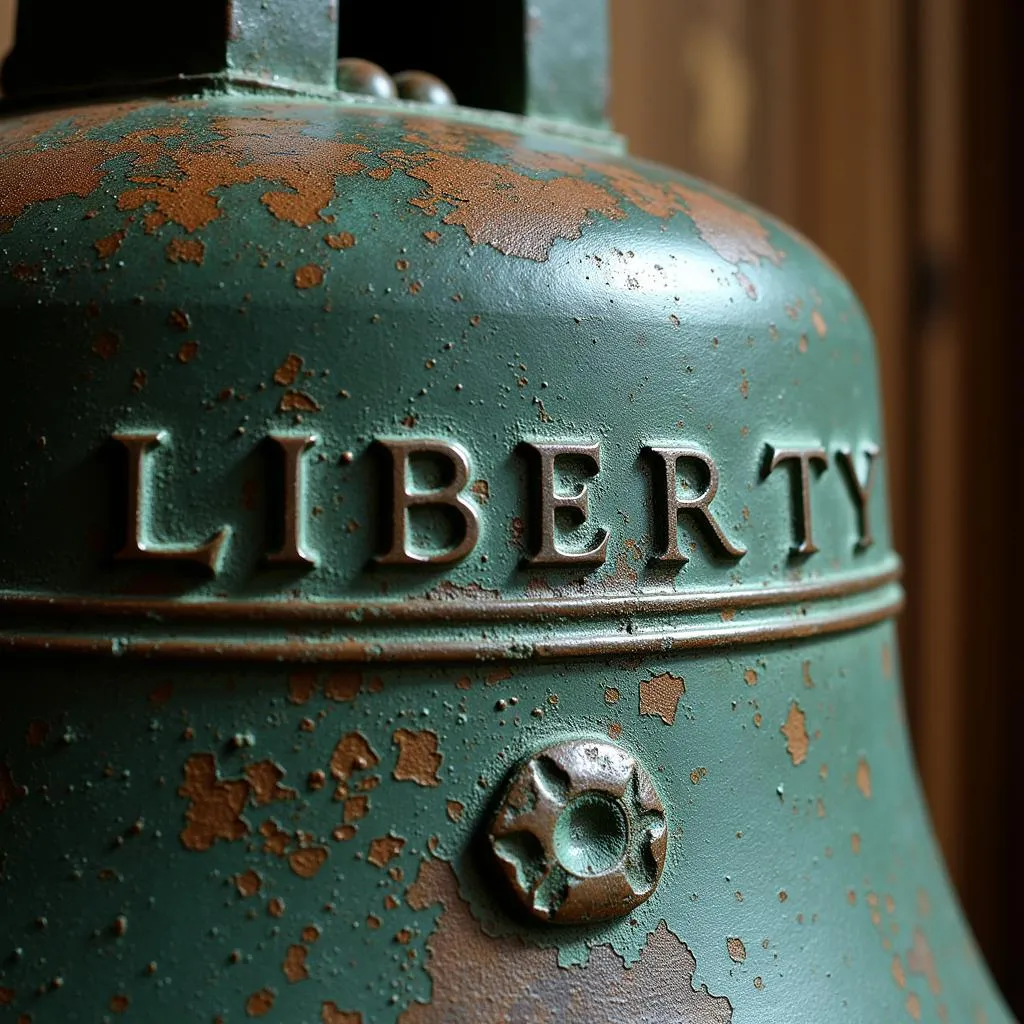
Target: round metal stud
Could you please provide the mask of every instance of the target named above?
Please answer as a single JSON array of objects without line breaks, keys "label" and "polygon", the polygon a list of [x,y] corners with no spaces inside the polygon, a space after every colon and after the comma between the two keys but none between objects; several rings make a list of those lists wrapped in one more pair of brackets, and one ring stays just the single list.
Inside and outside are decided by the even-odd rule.
[{"label": "round metal stud", "polygon": [[426,72],[415,70],[406,70],[395,75],[394,79],[400,99],[422,102],[435,105],[451,106],[456,104],[456,99],[450,88],[439,78]]},{"label": "round metal stud", "polygon": [[624,916],[650,896],[662,875],[667,847],[666,811],[649,774],[630,753],[604,740],[575,740],[546,748],[525,761],[513,776],[493,820],[488,837],[498,865],[521,904],[534,918],[555,923],[578,924]]},{"label": "round metal stud", "polygon": [[337,61],[337,88],[342,91],[372,96],[382,99],[395,99],[399,96],[396,84],[390,75],[380,66],[362,58],[344,58]]}]

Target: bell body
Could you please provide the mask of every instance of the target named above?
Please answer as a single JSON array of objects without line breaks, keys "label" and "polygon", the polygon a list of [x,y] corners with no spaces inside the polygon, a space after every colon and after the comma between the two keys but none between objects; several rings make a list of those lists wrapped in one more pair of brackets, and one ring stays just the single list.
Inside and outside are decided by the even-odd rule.
[{"label": "bell body", "polygon": [[0,133],[0,350],[5,382],[0,545],[0,866],[0,1008],[10,1021],[185,1020],[315,1022],[1007,1022],[958,909],[929,831],[904,728],[893,617],[902,599],[887,521],[883,437],[871,333],[851,289],[805,240],[709,186],[523,120],[402,105],[214,95],[11,114]]}]

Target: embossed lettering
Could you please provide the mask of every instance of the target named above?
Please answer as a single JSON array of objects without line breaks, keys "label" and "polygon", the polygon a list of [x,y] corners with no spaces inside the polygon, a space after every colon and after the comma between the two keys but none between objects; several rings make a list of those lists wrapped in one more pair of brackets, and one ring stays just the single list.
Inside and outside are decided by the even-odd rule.
[{"label": "embossed lettering", "polygon": [[[659,448],[651,447],[644,450],[660,459],[661,478],[660,482],[664,489],[665,527],[665,540],[663,553],[657,557],[657,561],[684,564],[690,559],[679,549],[678,534],[678,521],[680,512],[688,512],[694,515],[724,553],[734,558],[741,558],[747,550],[737,546],[728,539],[710,509],[710,504],[716,495],[719,484],[719,473],[714,461],[703,452],[692,448]],[[679,497],[677,467],[681,458],[699,462],[707,472],[708,482],[702,493],[693,498],[683,498]]]},{"label": "embossed lettering", "polygon": [[858,476],[854,456],[850,449],[840,449],[837,454],[840,462],[844,469],[857,507],[859,523],[859,538],[856,546],[863,550],[871,546],[874,542],[871,526],[869,505],[874,486],[878,458],[881,450],[871,442],[862,446],[862,451],[867,461],[867,480],[862,484]]},{"label": "embossed lettering", "polygon": [[589,512],[588,486],[583,483],[574,495],[563,495],[556,491],[555,464],[558,457],[575,457],[592,469],[590,476],[600,471],[600,444],[553,444],[524,442],[523,447],[531,453],[537,464],[538,471],[535,479],[536,529],[536,548],[528,560],[533,565],[600,565],[605,561],[609,535],[608,529],[600,528],[594,538],[593,545],[588,549],[576,552],[563,552],[556,545],[556,516],[559,509],[568,510],[581,523],[587,520]]},{"label": "embossed lettering", "polygon": [[825,451],[821,447],[805,448],[777,448],[768,444],[766,452],[766,466],[764,473],[765,478],[778,466],[788,462],[793,462],[798,470],[794,477],[794,495],[793,510],[796,541],[791,553],[798,555],[811,555],[819,550],[813,539],[813,531],[810,487],[812,463],[819,463],[827,468],[827,459]]},{"label": "embossed lettering", "polygon": [[[479,520],[476,510],[462,493],[469,481],[470,469],[467,452],[457,444],[434,439],[382,440],[378,442],[390,459],[391,511],[391,545],[386,553],[375,557],[380,564],[405,565],[444,564],[459,561],[471,553],[479,538]],[[428,554],[412,551],[408,547],[408,513],[411,507],[438,506],[454,512],[460,519],[462,537],[455,545],[444,551]],[[411,490],[409,480],[410,460],[415,455],[436,456],[450,465],[452,477],[447,486],[430,490]]]},{"label": "embossed lettering", "polygon": [[112,434],[113,439],[124,446],[128,454],[127,536],[125,544],[114,556],[117,560],[180,562],[195,563],[216,574],[224,546],[230,534],[229,527],[222,527],[205,543],[196,547],[156,545],[147,539],[149,515],[149,500],[152,488],[147,470],[147,453],[151,448],[167,443],[170,435],[167,431]]},{"label": "embossed lettering", "polygon": [[305,548],[305,478],[303,453],[318,442],[317,435],[282,435],[270,434],[269,439],[281,448],[284,460],[284,485],[282,545],[278,550],[267,555],[267,562],[276,565],[316,566],[317,562],[316,556]]}]

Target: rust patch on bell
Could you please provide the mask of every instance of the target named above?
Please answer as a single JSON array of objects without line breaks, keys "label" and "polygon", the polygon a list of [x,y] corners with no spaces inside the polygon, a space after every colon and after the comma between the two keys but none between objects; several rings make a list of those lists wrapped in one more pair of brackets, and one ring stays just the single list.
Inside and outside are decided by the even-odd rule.
[{"label": "rust patch on bell", "polygon": [[126,1012],[130,1004],[130,999],[126,994],[120,993],[111,997],[109,1004],[111,1012],[119,1014]]},{"label": "rust patch on bell", "polygon": [[324,847],[316,846],[301,848],[290,853],[287,858],[289,866],[294,873],[300,877],[306,879],[313,878],[319,871],[328,857],[328,850]]},{"label": "rust patch on bell", "polygon": [[319,286],[323,283],[325,273],[323,268],[315,264],[306,264],[295,271],[293,277],[295,287],[299,289],[307,289]]},{"label": "rust patch on bell", "polygon": [[289,983],[295,983],[309,979],[309,972],[306,962],[308,951],[304,946],[297,944],[292,944],[287,949],[282,966],[282,971]]},{"label": "rust patch on bell", "polygon": [[93,244],[99,259],[105,260],[110,258],[118,251],[126,236],[126,231],[122,229],[114,232],[94,242]]},{"label": "rust patch on bell", "polygon": [[867,799],[871,798],[872,794],[872,780],[870,767],[866,759],[862,757],[859,759],[856,772],[856,784],[863,797]]},{"label": "rust patch on bell", "polygon": [[741,963],[745,961],[747,955],[745,946],[741,939],[737,937],[729,937],[726,941],[727,952],[731,960],[736,963]]},{"label": "rust patch on bell", "polygon": [[[487,1020],[531,1020],[542,1006],[548,1020],[576,1024],[622,1020],[623,1006],[632,1005],[641,997],[645,1016],[652,1020],[699,1021],[703,1024],[730,1024],[733,1010],[728,998],[711,995],[705,987],[692,987],[697,964],[689,948],[662,923],[649,935],[637,961],[628,968],[608,944],[592,947],[587,966],[559,967],[557,950],[536,948],[516,936],[491,937],[484,934],[461,897],[452,868],[442,860],[423,861],[415,882],[407,891],[407,904],[417,912],[442,905],[436,930],[427,941],[427,970],[434,984],[430,1004],[414,1002],[398,1017],[399,1024],[473,1024],[480,1020],[481,1007],[487,1007]],[[467,962],[473,963],[473,973],[467,973]]]},{"label": "rust patch on bell", "polygon": [[261,1017],[265,1015],[272,1009],[277,994],[271,988],[262,988],[248,997],[245,1006],[245,1012],[250,1017]]},{"label": "rust patch on bell", "polygon": [[238,892],[242,898],[247,898],[256,894],[260,889],[262,884],[262,880],[260,876],[255,870],[250,869],[240,874],[235,876],[235,885]]},{"label": "rust patch on bell", "polygon": [[684,679],[665,672],[640,681],[639,686],[640,701],[639,712],[641,716],[660,717],[666,725],[673,724],[677,713],[679,700],[685,691]]},{"label": "rust patch on bell", "polygon": [[193,263],[200,266],[204,263],[205,255],[205,245],[202,241],[195,239],[174,238],[168,243],[165,250],[165,254],[168,261],[174,263]]},{"label": "rust patch on bell", "polygon": [[371,840],[367,859],[369,863],[379,868],[383,868],[400,853],[405,844],[406,839],[390,834]]},{"label": "rust patch on bell", "polygon": [[188,850],[203,851],[210,849],[216,840],[234,841],[240,839],[250,832],[250,827],[241,815],[249,795],[250,786],[246,780],[222,780],[219,776],[215,756],[209,752],[189,756],[184,767],[184,781],[177,792],[192,801],[185,812],[186,826],[180,833],[181,842]]},{"label": "rust patch on bell", "polygon": [[352,248],[356,245],[356,238],[351,232],[343,231],[336,234],[329,234],[324,237],[324,242],[333,249],[340,250]]},{"label": "rust patch on bell", "polygon": [[245,766],[245,774],[251,786],[253,803],[257,806],[263,806],[274,801],[294,799],[298,795],[295,789],[279,784],[285,773],[283,768],[271,761],[266,760]]},{"label": "rust patch on bell", "polygon": [[363,795],[349,797],[344,801],[343,814],[343,822],[346,824],[352,824],[361,820],[365,817],[369,810],[369,800],[367,796]]},{"label": "rust patch on bell", "polygon": [[281,397],[278,407],[279,412],[311,413],[320,411],[321,407],[317,401],[306,392],[297,390],[289,390]]},{"label": "rust patch on bell", "polygon": [[283,900],[279,897],[272,897],[268,903],[267,911],[269,915],[275,918],[279,918],[283,917],[286,908]]},{"label": "rust patch on bell", "polygon": [[806,760],[809,747],[809,738],[806,728],[806,715],[794,700],[790,706],[786,721],[780,728],[780,732],[786,737],[786,748],[794,766],[801,764]]},{"label": "rust patch on bell", "polygon": [[434,787],[439,785],[441,781],[437,774],[442,762],[442,756],[438,751],[438,736],[431,730],[414,731],[402,728],[394,732],[392,742],[399,747],[397,763],[392,774],[397,781],[413,781],[424,787]]},{"label": "rust patch on bell", "polygon": [[0,813],[4,812],[18,800],[24,798],[27,794],[27,789],[15,782],[11,768],[5,761],[0,761]]},{"label": "rust patch on bell", "polygon": [[283,387],[289,387],[293,385],[303,365],[304,359],[295,353],[290,353],[275,371],[272,378],[274,383]]},{"label": "rust patch on bell", "polygon": [[364,736],[358,732],[350,732],[340,739],[331,756],[330,769],[332,776],[344,787],[353,772],[366,770],[379,764],[379,759]]},{"label": "rust patch on bell", "polygon": [[177,361],[183,364],[187,364],[193,360],[198,353],[199,342],[194,340],[183,342],[176,355]]},{"label": "rust patch on bell", "polygon": [[820,338],[824,338],[827,334],[827,325],[821,313],[816,309],[811,312],[811,319],[816,332]]},{"label": "rust patch on bell", "polygon": [[752,668],[747,668],[743,673],[744,682],[749,686],[755,686],[758,681],[758,675],[756,670]]},{"label": "rust patch on bell", "polygon": [[320,1018],[322,1024],[363,1024],[361,1013],[341,1010],[335,1002],[329,1001],[322,1004]]},{"label": "rust patch on bell", "polygon": [[457,800],[449,799],[446,803],[446,812],[448,817],[452,822],[457,823],[461,821],[463,817],[465,808],[463,803]]},{"label": "rust patch on bell", "polygon": [[925,976],[930,990],[936,996],[941,994],[942,986],[938,976],[934,958],[926,937],[924,933],[920,927],[915,927],[913,934],[913,944],[907,955],[907,966],[910,972]]},{"label": "rust patch on bell", "polygon": [[362,674],[355,670],[347,669],[333,672],[328,677],[324,686],[324,695],[329,699],[339,702],[346,702],[353,701],[360,692],[362,685]]},{"label": "rust patch on bell", "polygon": [[112,331],[104,331],[97,336],[93,343],[92,348],[93,353],[103,360],[108,360],[114,357],[118,352],[120,348],[120,339],[116,333]]},{"label": "rust patch on bell", "polygon": [[316,691],[317,679],[315,672],[305,670],[301,670],[292,673],[288,679],[288,702],[301,705],[307,703]]}]

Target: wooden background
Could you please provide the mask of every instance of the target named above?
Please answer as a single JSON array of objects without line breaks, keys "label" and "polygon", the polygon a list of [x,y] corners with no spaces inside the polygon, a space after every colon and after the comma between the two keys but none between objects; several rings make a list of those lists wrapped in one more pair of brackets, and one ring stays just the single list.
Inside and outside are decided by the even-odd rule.
[{"label": "wooden background", "polygon": [[[900,626],[909,718],[928,801],[947,862],[986,957],[1019,1015],[1024,1015],[1024,994],[1011,927],[1024,913],[1020,875],[1024,851],[1014,820],[1024,811],[1013,772],[1021,674],[1013,618],[1013,580],[1024,576],[1016,530],[1021,456],[1012,416],[1022,361],[1010,304],[1024,286],[1011,260],[1020,231],[1020,202],[1010,190],[1010,112],[1014,90],[1024,95],[1019,66],[1010,61],[1020,37],[1020,0],[611,0],[614,68],[613,120],[637,154],[693,172],[762,205],[812,238],[844,270],[863,300],[878,334],[887,422],[887,456],[896,539],[906,561],[909,604]],[[14,0],[0,0],[0,54],[9,41]]]}]

